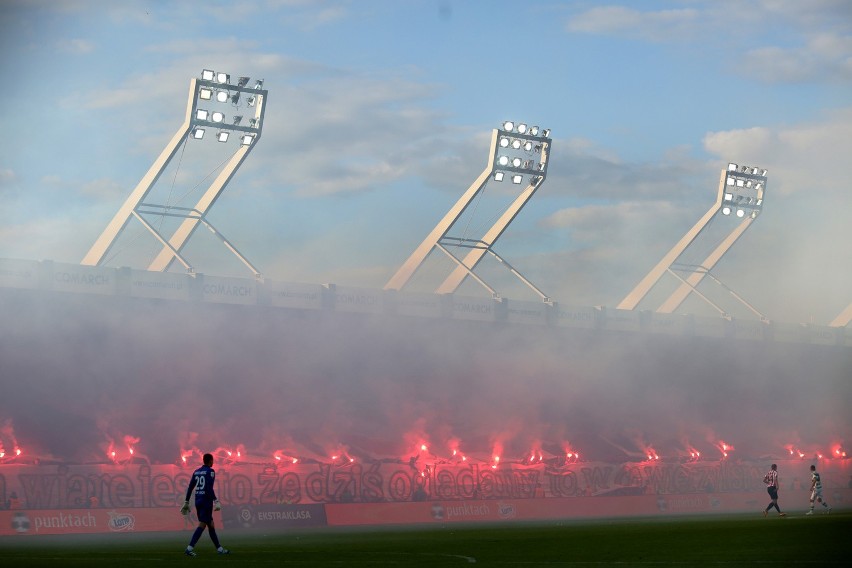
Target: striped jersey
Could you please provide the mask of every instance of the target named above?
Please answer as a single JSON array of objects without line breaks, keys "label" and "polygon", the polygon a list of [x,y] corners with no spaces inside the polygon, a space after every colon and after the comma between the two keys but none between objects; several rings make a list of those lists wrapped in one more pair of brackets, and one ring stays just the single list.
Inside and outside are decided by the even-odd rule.
[{"label": "striped jersey", "polygon": [[771,470],[764,476],[764,483],[766,483],[768,487],[778,487],[778,474],[777,470]]},{"label": "striped jersey", "polygon": [[820,475],[818,472],[814,471],[812,473],[812,487],[817,490],[822,490]]}]

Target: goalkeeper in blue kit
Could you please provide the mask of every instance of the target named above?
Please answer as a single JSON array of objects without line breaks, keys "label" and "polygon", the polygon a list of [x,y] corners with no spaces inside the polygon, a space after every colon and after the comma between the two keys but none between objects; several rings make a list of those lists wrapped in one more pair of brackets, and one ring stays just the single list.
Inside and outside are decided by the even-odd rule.
[{"label": "goalkeeper in blue kit", "polygon": [[181,510],[182,515],[188,515],[190,511],[189,501],[194,488],[195,492],[195,504],[198,524],[185,551],[186,556],[197,556],[193,549],[207,527],[209,535],[219,554],[230,554],[229,550],[221,546],[216,533],[213,518],[213,511],[219,511],[221,507],[214,491],[215,472],[212,468],[214,459],[212,454],[206,452],[203,456],[203,465],[194,471],[186,493],[186,498]]}]

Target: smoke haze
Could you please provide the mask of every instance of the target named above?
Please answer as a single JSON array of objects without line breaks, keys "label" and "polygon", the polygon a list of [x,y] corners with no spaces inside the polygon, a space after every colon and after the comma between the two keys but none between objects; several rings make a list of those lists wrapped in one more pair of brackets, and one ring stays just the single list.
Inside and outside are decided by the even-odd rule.
[{"label": "smoke haze", "polygon": [[246,454],[267,461],[274,453],[323,459],[342,451],[358,459],[404,458],[423,442],[437,455],[447,455],[454,446],[485,459],[495,451],[519,460],[535,447],[555,455],[570,447],[585,459],[620,460],[641,457],[652,447],[663,459],[681,457],[694,447],[709,457],[721,457],[719,444],[723,441],[736,449],[731,457],[782,456],[788,444],[811,454],[850,443],[851,355],[849,348],[648,334],[569,330],[558,328],[249,307],[220,306],[1,290],[0,303],[4,317],[0,326],[0,422],[5,425],[0,438],[7,450],[16,442],[32,457],[75,462],[106,461],[110,443],[119,449],[135,439],[136,457],[159,463],[175,463],[186,449],[243,448]]}]

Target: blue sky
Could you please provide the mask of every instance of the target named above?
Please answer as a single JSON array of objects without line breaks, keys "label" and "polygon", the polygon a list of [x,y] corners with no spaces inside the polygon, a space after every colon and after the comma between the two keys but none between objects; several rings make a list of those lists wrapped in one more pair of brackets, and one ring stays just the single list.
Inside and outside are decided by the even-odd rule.
[{"label": "blue sky", "polygon": [[[263,138],[212,210],[209,218],[268,278],[381,288],[485,166],[491,130],[508,118],[552,128],[553,145],[547,181],[496,244],[497,251],[555,300],[570,304],[615,306],[714,202],[720,170],[730,161],[765,167],[770,171],[765,211],[716,268],[720,278],[773,320],[827,323],[852,301],[852,191],[852,4],[843,0],[789,0],[616,2],[568,1],[319,1],[187,2],[7,1],[0,4],[0,48],[5,100],[0,117],[7,133],[0,143],[0,257],[79,262],[182,122],[189,81],[205,67],[263,79],[269,94]],[[152,200],[185,206],[225,149],[195,144],[161,179]],[[186,254],[201,273],[248,276],[245,268],[209,235],[196,236]],[[156,242],[132,222],[109,265],[143,268],[157,251]],[[512,188],[489,186],[475,214],[463,226],[475,230],[513,199]],[[482,274],[503,296],[525,300],[537,299],[499,266],[482,265]],[[426,290],[449,269],[445,259],[432,258],[409,289]],[[716,313],[694,298],[683,309],[697,313]],[[460,293],[485,293],[469,281]],[[731,228],[719,222],[712,229],[721,235]]]}]

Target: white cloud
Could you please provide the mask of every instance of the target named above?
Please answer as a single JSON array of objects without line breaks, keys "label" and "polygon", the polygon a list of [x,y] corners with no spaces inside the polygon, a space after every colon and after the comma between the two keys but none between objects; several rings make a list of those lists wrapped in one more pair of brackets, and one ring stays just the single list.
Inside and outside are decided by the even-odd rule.
[{"label": "white cloud", "polygon": [[74,54],[87,54],[92,52],[95,50],[96,46],[94,42],[85,39],[77,38],[74,38],[61,41],[57,44],[59,49],[62,51]]},{"label": "white cloud", "polygon": [[758,78],[768,83],[791,83],[814,82],[842,83],[852,81],[852,35],[843,36],[823,33],[809,37],[803,45],[788,48],[773,46],[751,50],[744,55],[745,75]]},{"label": "white cloud", "polygon": [[697,9],[675,9],[643,12],[623,6],[611,5],[609,6],[596,7],[572,17],[567,24],[567,31],[600,34],[621,34],[650,41],[665,41],[690,35],[701,14]]}]

